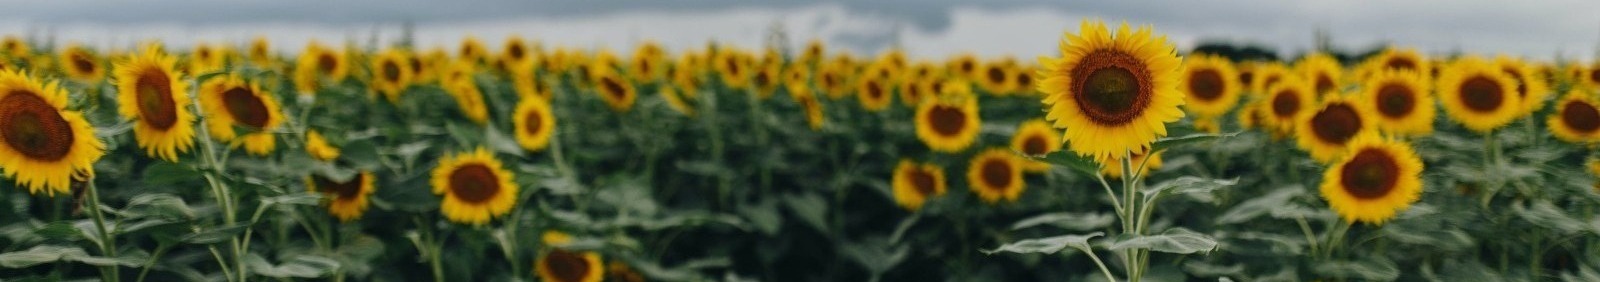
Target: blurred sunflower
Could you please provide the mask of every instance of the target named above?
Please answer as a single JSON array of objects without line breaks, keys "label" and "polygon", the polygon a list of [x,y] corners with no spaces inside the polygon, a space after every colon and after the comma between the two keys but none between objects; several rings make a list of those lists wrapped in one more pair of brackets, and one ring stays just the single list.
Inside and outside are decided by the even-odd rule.
[{"label": "blurred sunflower", "polygon": [[714,68],[719,73],[723,83],[731,88],[738,89],[742,89],[748,85],[749,78],[751,71],[744,58],[738,51],[729,49],[730,50],[719,50],[714,60]]},{"label": "blurred sunflower", "polygon": [[1016,70],[1010,72],[1013,76],[1012,80],[1015,85],[1015,92],[1029,96],[1039,95],[1037,83],[1038,79],[1034,77],[1040,71],[1037,67],[1030,65],[1018,65]]},{"label": "blurred sunflower", "polygon": [[856,87],[857,99],[862,108],[872,112],[878,112],[885,109],[893,102],[887,77],[879,76],[869,76],[858,79]]},{"label": "blurred sunflower", "polygon": [[1271,93],[1271,89],[1291,75],[1287,67],[1280,63],[1276,62],[1267,62],[1256,64],[1253,68],[1253,79],[1249,85],[1250,91],[1261,93]]},{"label": "blurred sunflower", "polygon": [[1422,191],[1420,175],[1423,169],[1423,164],[1409,144],[1400,141],[1384,140],[1374,134],[1367,134],[1352,141],[1349,148],[1350,154],[1340,158],[1325,173],[1320,188],[1320,192],[1331,208],[1348,222],[1363,222],[1371,224],[1382,224],[1418,200]]},{"label": "blurred sunflower", "polygon": [[917,137],[931,149],[938,152],[951,153],[960,152],[975,143],[980,129],[979,109],[977,99],[970,94],[959,95],[942,95],[930,98],[918,106],[915,113],[915,132]]},{"label": "blurred sunflower", "polygon": [[138,54],[114,65],[119,104],[118,111],[124,118],[137,121],[133,128],[138,146],[145,149],[147,155],[176,163],[178,153],[186,152],[193,146],[195,133],[192,125],[196,117],[190,111],[189,86],[175,69],[177,59],[162,53],[152,44]]},{"label": "blurred sunflower", "polygon": [[634,270],[625,263],[617,261],[612,261],[607,264],[606,272],[604,275],[611,278],[613,282],[643,282],[647,281],[642,274]]},{"label": "blurred sunflower", "polygon": [[629,82],[622,76],[614,72],[603,72],[595,74],[593,83],[597,88],[597,92],[609,107],[616,112],[629,112],[637,99],[637,94],[633,84]]},{"label": "blurred sunflower", "polygon": [[1040,58],[1046,69],[1039,74],[1045,78],[1040,90],[1047,95],[1043,102],[1048,110],[1046,117],[1056,128],[1065,128],[1064,138],[1073,152],[1102,160],[1145,146],[1159,137],[1167,134],[1165,123],[1176,121],[1185,115],[1179,107],[1184,104],[1184,94],[1178,88],[1181,62],[1164,36],[1154,38],[1148,25],[1132,31],[1125,22],[1113,35],[1102,22],[1083,21],[1078,35],[1067,34],[1060,47],[1062,58]]},{"label": "blurred sunflower", "polygon": [[1297,123],[1303,115],[1310,113],[1314,104],[1311,88],[1299,79],[1292,77],[1284,77],[1281,81],[1276,83],[1266,91],[1267,95],[1259,107],[1263,117],[1263,126],[1271,129],[1276,136],[1288,135],[1296,131]]},{"label": "blurred sunflower", "polygon": [[[252,155],[265,156],[275,148],[275,136],[273,132],[283,124],[284,118],[279,110],[279,106],[273,95],[263,92],[255,82],[247,82],[237,74],[231,74],[226,77],[207,80],[200,88],[199,102],[205,116],[205,123],[212,138],[228,143],[232,147],[243,146]],[[236,127],[245,128],[252,131],[241,136],[235,131]],[[234,140],[242,137],[242,141]]]},{"label": "blurred sunflower", "polygon": [[764,100],[771,97],[778,87],[784,84],[779,64],[760,64],[757,66],[751,66],[756,69],[750,77],[751,89],[758,98]]},{"label": "blurred sunflower", "polygon": [[1430,134],[1433,130],[1433,124],[1436,114],[1436,106],[1429,84],[1422,81],[1421,74],[1408,70],[1389,69],[1380,71],[1368,78],[1361,91],[1361,102],[1367,103],[1368,109],[1372,110],[1375,125],[1385,132],[1403,135],[1418,136]]},{"label": "blurred sunflower", "polygon": [[318,174],[314,174],[306,178],[306,186],[310,192],[323,193],[327,198],[328,213],[344,222],[352,221],[361,217],[369,206],[369,197],[375,191],[374,184],[374,177],[371,172],[361,171],[344,181],[337,181]]},{"label": "blurred sunflower", "polygon": [[783,71],[783,80],[785,88],[791,96],[803,94],[812,95],[814,91],[811,82],[811,72],[809,67],[801,64],[791,64]]},{"label": "blurred sunflower", "polygon": [[944,194],[947,189],[945,180],[944,169],[932,163],[918,163],[908,159],[901,159],[899,163],[894,170],[891,183],[894,199],[897,204],[909,211],[917,211],[927,200]]},{"label": "blurred sunflower", "polygon": [[826,45],[819,39],[811,39],[807,44],[797,61],[800,64],[814,64],[821,60],[826,54]]},{"label": "blurred sunflower", "polygon": [[1555,104],[1555,112],[1548,117],[1547,124],[1549,130],[1554,136],[1563,141],[1575,143],[1595,143],[1600,142],[1600,101],[1580,90],[1572,90]]},{"label": "blurred sunflower", "polygon": [[398,103],[401,94],[411,84],[414,77],[414,71],[410,62],[406,55],[400,50],[391,49],[381,52],[372,63],[373,78],[371,82],[375,90],[392,103]]},{"label": "blurred sunflower", "polygon": [[[1160,152],[1152,155],[1148,155],[1148,150],[1142,148],[1139,150],[1131,153],[1130,164],[1133,167],[1129,170],[1137,170],[1136,175],[1147,175],[1151,170],[1160,169],[1163,165],[1162,157]],[[1108,178],[1119,179],[1123,176],[1121,165],[1122,156],[1118,155],[1111,158],[1101,163],[1100,173]],[[1143,163],[1143,169],[1138,168]]]},{"label": "blurred sunflower", "polygon": [[686,116],[691,118],[695,116],[695,109],[692,103],[683,96],[678,88],[672,87],[661,87],[659,93],[667,103],[668,107]]},{"label": "blurred sunflower", "polygon": [[475,79],[475,67],[468,61],[456,61],[446,68],[444,75],[441,79],[441,86],[454,99],[464,116],[478,124],[485,124],[488,119],[488,109],[484,98],[484,94],[479,87]]},{"label": "blurred sunflower", "polygon": [[535,97],[546,100],[550,100],[553,94],[549,85],[542,76],[538,75],[537,70],[530,68],[516,68],[511,71],[511,78],[514,89],[519,96],[524,98]]},{"label": "blurred sunflower", "polygon": [[271,51],[270,46],[270,42],[266,37],[258,36],[251,40],[248,51],[248,60],[259,67],[269,67],[275,64],[275,56]]},{"label": "blurred sunflower", "polygon": [[1216,134],[1221,132],[1221,125],[1218,117],[1214,116],[1193,116],[1192,125],[1195,130],[1201,132]]},{"label": "blurred sunflower", "polygon": [[459,223],[474,225],[484,225],[494,218],[508,213],[516,203],[519,188],[514,183],[513,174],[503,169],[501,162],[486,150],[480,147],[474,151],[454,154],[443,157],[433,171],[431,180],[433,193],[442,196],[440,210],[447,220]]},{"label": "blurred sunflower", "polygon": [[1011,79],[1015,76],[1011,73],[1015,70],[1009,65],[998,61],[983,64],[974,79],[978,81],[980,86],[987,92],[994,95],[1001,96],[1009,94],[1017,87],[1016,83]]},{"label": "blurred sunflower", "polygon": [[1007,149],[997,148],[987,149],[973,157],[969,163],[966,177],[969,183],[969,189],[976,194],[985,203],[993,204],[1001,200],[1010,201],[1015,201],[1026,188],[1022,176],[1019,158]]},{"label": "blurred sunflower", "polygon": [[957,54],[946,61],[946,67],[951,73],[951,75],[964,79],[971,79],[975,77],[980,67],[977,58],[973,54],[967,53],[963,53],[961,54]]},{"label": "blurred sunflower", "polygon": [[1296,72],[1304,78],[1313,88],[1316,97],[1320,99],[1329,95],[1340,93],[1340,84],[1343,71],[1342,66],[1339,61],[1330,55],[1325,53],[1314,53],[1303,58],[1294,66]]},{"label": "blurred sunflower", "polygon": [[1495,59],[1494,64],[1515,82],[1515,90],[1521,105],[1518,116],[1529,115],[1543,108],[1545,100],[1551,92],[1545,78],[1530,65],[1518,59],[1502,55]]},{"label": "blurred sunflower", "polygon": [[[512,35],[507,37],[503,43],[501,52],[499,55],[499,61],[503,64],[508,67],[530,66],[533,58],[531,48],[527,42],[521,37],[516,35]],[[509,71],[515,71],[515,68],[508,68]]]},{"label": "blurred sunflower", "polygon": [[478,37],[469,35],[460,42],[458,49],[457,57],[461,60],[477,64],[485,63],[488,56],[487,46]]},{"label": "blurred sunflower", "polygon": [[307,45],[296,61],[295,71],[293,80],[297,90],[303,95],[313,95],[325,84],[331,84],[340,82],[348,75],[349,67],[345,52],[339,48],[330,48],[313,41]]},{"label": "blurred sunflower", "polygon": [[515,131],[515,140],[525,149],[531,151],[541,151],[548,145],[555,129],[556,121],[548,101],[537,97],[523,97],[515,109],[513,124]]},{"label": "blurred sunflower", "polygon": [[553,248],[543,253],[535,263],[535,273],[542,281],[559,282],[601,282],[604,278],[604,267],[601,262],[599,254],[592,252],[575,252],[557,248]]},{"label": "blurred sunflower", "polygon": [[1185,58],[1185,67],[1182,78],[1183,91],[1187,94],[1184,107],[1191,113],[1203,116],[1219,116],[1225,114],[1235,106],[1239,98],[1237,82],[1233,79],[1238,76],[1232,65],[1226,58],[1209,55],[1192,55]]},{"label": "blurred sunflower", "polygon": [[928,81],[934,80],[933,78],[913,77],[906,77],[898,86],[898,93],[901,104],[910,108],[915,109],[925,100],[933,95],[927,92],[925,85]]},{"label": "blurred sunflower", "polygon": [[1480,133],[1487,132],[1505,125],[1514,120],[1523,108],[1522,104],[1515,92],[1516,82],[1502,71],[1494,68],[1479,58],[1468,57],[1459,60],[1441,73],[1436,86],[1446,113],[1454,120],[1467,128]]},{"label": "blurred sunflower", "polygon": [[[1031,156],[1043,156],[1060,150],[1062,145],[1061,139],[1057,132],[1044,120],[1035,119],[1023,122],[1018,128],[1010,143],[1012,150]],[[1051,166],[1048,162],[1029,160],[1022,160],[1022,169],[1027,172],[1039,173],[1048,171]]]},{"label": "blurred sunflower", "polygon": [[1333,161],[1343,153],[1351,140],[1363,133],[1376,130],[1375,121],[1371,118],[1367,108],[1353,99],[1336,94],[1327,96],[1318,108],[1305,115],[1301,116],[1297,126],[1296,134],[1299,147],[1309,152],[1312,158],[1324,163]]},{"label": "blurred sunflower", "polygon": [[56,82],[46,83],[29,77],[17,70],[0,71],[0,140],[0,168],[6,177],[13,179],[17,187],[28,187],[30,194],[53,196],[57,193],[68,193],[70,184],[74,180],[85,180],[94,175],[93,165],[104,153],[104,145],[94,134],[94,130],[80,112],[67,110],[68,95]]},{"label": "blurred sunflower", "polygon": [[1,39],[0,40],[0,54],[3,54],[13,58],[18,58],[27,57],[31,51],[27,42],[21,38],[14,35],[8,35]]},{"label": "blurred sunflower", "polygon": [[102,66],[98,57],[88,48],[78,44],[72,44],[59,53],[58,60],[59,65],[63,67],[63,72],[73,79],[82,82],[89,83],[98,82],[104,78],[106,72]]},{"label": "blurred sunflower", "polygon": [[192,51],[191,57],[189,59],[189,67],[188,72],[201,74],[219,71],[224,69],[227,65],[227,58],[225,48],[221,46],[215,46],[204,43],[199,43]]},{"label": "blurred sunflower", "polygon": [[850,83],[849,76],[852,65],[848,63],[835,61],[824,64],[818,68],[814,78],[816,87],[830,99],[834,100],[846,97],[850,95]]},{"label": "blurred sunflower", "polygon": [[803,92],[796,92],[791,94],[791,98],[795,99],[796,103],[799,104],[809,127],[814,131],[820,130],[825,122],[825,117],[823,114],[823,105],[821,105],[814,94]]},{"label": "blurred sunflower", "polygon": [[682,92],[677,94],[691,100],[697,98],[703,82],[702,78],[703,70],[699,64],[695,63],[699,59],[696,59],[694,54],[683,54],[673,64],[668,74],[673,84],[677,86]]},{"label": "blurred sunflower", "polygon": [[313,129],[306,132],[306,145],[305,149],[309,155],[318,160],[325,161],[331,161],[339,157],[341,153],[339,148],[329,143],[319,131]]}]

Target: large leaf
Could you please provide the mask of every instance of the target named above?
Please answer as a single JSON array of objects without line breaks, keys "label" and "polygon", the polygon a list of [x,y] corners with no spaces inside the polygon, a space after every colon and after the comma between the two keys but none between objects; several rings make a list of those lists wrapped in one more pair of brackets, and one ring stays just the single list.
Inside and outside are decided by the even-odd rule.
[{"label": "large leaf", "polygon": [[1170,194],[1203,193],[1209,193],[1215,190],[1237,184],[1237,178],[1224,180],[1216,179],[1211,179],[1193,176],[1184,176],[1179,178],[1162,182],[1148,187],[1139,192],[1147,196],[1158,196]]},{"label": "large leaf", "polygon": [[1590,230],[1581,220],[1571,217],[1568,213],[1561,210],[1549,202],[1542,200],[1538,200],[1528,207],[1520,204],[1512,205],[1512,209],[1513,213],[1533,224],[1565,233],[1571,233]]},{"label": "large leaf", "polygon": [[1018,230],[1041,225],[1048,225],[1070,230],[1075,230],[1079,231],[1099,229],[1110,225],[1117,219],[1114,215],[1103,213],[1083,213],[1057,212],[1043,214],[1031,217],[1018,221],[1010,226],[1011,230]]},{"label": "large leaf", "polygon": [[235,224],[233,225],[220,226],[213,228],[204,230],[193,233],[186,234],[180,238],[182,242],[193,244],[211,244],[221,242],[230,239],[243,232],[247,225],[241,224]]},{"label": "large leaf", "polygon": [[1326,261],[1313,264],[1312,270],[1319,275],[1334,278],[1339,278],[1374,281],[1391,281],[1397,279],[1400,273],[1395,263],[1381,257],[1373,257],[1354,261]]},{"label": "large leaf", "polygon": [[176,195],[163,193],[149,193],[135,196],[129,200],[127,207],[122,210],[125,219],[148,217],[156,217],[172,219],[192,219],[196,217],[195,212],[182,198]]},{"label": "large leaf", "polygon": [[1181,228],[1174,228],[1156,235],[1133,236],[1128,234],[1120,235],[1106,248],[1113,250],[1134,249],[1148,249],[1152,251],[1181,254],[1208,253],[1216,249],[1218,244],[1215,240],[1206,235]]},{"label": "large leaf", "polygon": [[1091,158],[1077,154],[1068,150],[1061,150],[1044,155],[1031,155],[1025,154],[1019,151],[1014,151],[1014,153],[1029,160],[1045,162],[1057,166],[1067,167],[1083,173],[1094,175],[1099,173],[1100,168],[1100,164]]},{"label": "large leaf", "polygon": [[1304,189],[1297,186],[1286,187],[1278,188],[1267,194],[1262,196],[1256,197],[1238,204],[1222,213],[1216,220],[1218,224],[1232,224],[1245,222],[1270,213],[1273,209],[1278,209],[1290,204],[1289,200],[1297,196],[1304,194]]},{"label": "large leaf", "polygon": [[340,268],[340,263],[336,260],[324,257],[307,255],[297,255],[287,259],[284,263],[275,265],[254,254],[247,254],[244,259],[245,264],[250,268],[251,273],[274,278],[315,278],[327,275]]},{"label": "large leaf", "polygon": [[1000,252],[1021,253],[1034,253],[1053,254],[1058,252],[1065,248],[1069,247],[1086,252],[1090,252],[1090,246],[1087,241],[1093,238],[1103,236],[1104,232],[1095,232],[1090,234],[1078,235],[1066,235],[1035,239],[1029,239],[1006,244],[994,249],[980,251],[986,254],[992,254]]},{"label": "large leaf", "polygon": [[1160,138],[1151,144],[1151,152],[1159,152],[1172,147],[1203,142],[1217,140],[1237,136],[1240,132],[1233,132],[1231,133],[1218,134],[1204,133],[1199,133],[1178,137],[1170,137]]},{"label": "large leaf", "polygon": [[46,263],[61,261],[81,262],[87,264],[101,266],[119,265],[130,267],[139,266],[145,259],[141,256],[127,256],[112,258],[91,256],[81,248],[69,246],[41,245],[25,250],[0,254],[0,267],[9,268],[24,268]]},{"label": "large leaf", "polygon": [[810,193],[800,193],[783,197],[785,205],[803,222],[811,226],[824,234],[830,234],[828,225],[826,221],[829,207],[826,201],[820,196]]}]

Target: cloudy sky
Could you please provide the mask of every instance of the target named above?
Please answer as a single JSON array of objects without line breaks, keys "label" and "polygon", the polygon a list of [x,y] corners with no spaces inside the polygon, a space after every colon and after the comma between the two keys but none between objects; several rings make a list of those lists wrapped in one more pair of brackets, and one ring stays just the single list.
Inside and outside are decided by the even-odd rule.
[{"label": "cloudy sky", "polygon": [[773,27],[781,26],[796,46],[813,37],[858,52],[874,52],[897,44],[915,56],[939,58],[959,51],[989,56],[1011,55],[1026,58],[1053,53],[1064,31],[1074,31],[1083,18],[1153,25],[1158,33],[1167,34],[1182,50],[1209,41],[1251,43],[1274,48],[1284,55],[1298,54],[1312,47],[1315,29],[1325,30],[1338,48],[1362,49],[1389,42],[1439,54],[1458,51],[1487,54],[1507,54],[1539,59],[1594,59],[1600,42],[1600,0],[1521,1],[1459,0],[1369,1],[1039,1],[875,0],[871,1],[713,0],[659,1],[453,1],[381,0],[305,1],[271,0],[209,1],[187,0],[107,1],[28,1],[0,0],[0,34],[19,34],[39,40],[83,43],[100,46],[129,46],[144,39],[159,39],[179,47],[199,42],[242,43],[257,35],[272,38],[276,48],[291,53],[310,40],[390,43],[400,36],[404,22],[415,25],[415,39],[419,44],[449,46],[463,36],[474,35],[493,43],[512,33],[553,45],[626,50],[643,40],[654,40],[673,48],[699,47],[710,39],[750,47],[762,46]]}]

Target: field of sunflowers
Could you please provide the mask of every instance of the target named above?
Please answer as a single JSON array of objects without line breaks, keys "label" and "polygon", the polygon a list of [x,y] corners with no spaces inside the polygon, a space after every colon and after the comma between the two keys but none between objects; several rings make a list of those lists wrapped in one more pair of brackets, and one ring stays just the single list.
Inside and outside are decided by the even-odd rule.
[{"label": "field of sunflowers", "polygon": [[7,36],[0,49],[0,281],[562,281],[1600,281],[1600,154],[1600,63],[1532,60],[1486,54],[1425,54],[1400,45],[1353,57],[1314,51],[1288,60],[1248,60],[1178,49],[1154,27],[1086,21],[1062,35],[1058,53],[992,57],[916,58],[894,48],[877,54],[851,54],[815,40],[799,45],[780,39],[758,48],[720,44],[674,51],[648,40],[624,50],[552,46],[510,35],[494,47],[473,36],[448,47],[317,42],[284,48],[264,39],[177,47],[151,41],[109,49]]}]

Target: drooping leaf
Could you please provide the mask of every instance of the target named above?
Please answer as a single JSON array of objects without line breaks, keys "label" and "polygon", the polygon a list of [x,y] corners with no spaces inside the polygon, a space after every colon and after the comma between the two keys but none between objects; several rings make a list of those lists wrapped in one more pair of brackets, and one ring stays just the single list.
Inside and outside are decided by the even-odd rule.
[{"label": "drooping leaf", "polygon": [[1048,225],[1070,230],[1080,231],[1100,229],[1113,224],[1116,219],[1114,215],[1103,213],[1083,213],[1058,212],[1052,213],[1041,214],[1018,221],[1010,226],[1010,230],[1018,230],[1043,225]]},{"label": "drooping leaf", "polygon": [[1391,281],[1397,279],[1400,273],[1395,263],[1387,259],[1380,257],[1370,257],[1372,258],[1350,261],[1326,261],[1313,264],[1312,271],[1319,275],[1334,278],[1356,279],[1360,280],[1377,281]]},{"label": "drooping leaf", "polygon": [[1289,203],[1289,200],[1297,196],[1304,194],[1304,189],[1297,185],[1295,186],[1278,188],[1273,190],[1265,195],[1256,197],[1238,204],[1224,212],[1217,219],[1217,224],[1232,224],[1246,222],[1261,216],[1269,214],[1273,210],[1284,206]]},{"label": "drooping leaf", "polygon": [[1127,234],[1117,236],[1107,248],[1111,250],[1136,249],[1148,249],[1152,251],[1182,254],[1203,253],[1209,253],[1217,248],[1218,243],[1209,236],[1181,228],[1172,228],[1160,234],[1153,235],[1135,236]]},{"label": "drooping leaf", "polygon": [[1034,253],[1053,254],[1069,247],[1082,251],[1087,252],[1091,251],[1088,241],[1092,238],[1102,236],[1104,232],[1094,232],[1094,233],[1079,235],[1066,235],[1043,238],[1023,240],[1003,245],[997,248],[988,250],[979,250],[982,252],[990,255],[1001,252],[1020,253]]},{"label": "drooping leaf", "polygon": [[1235,185],[1238,181],[1237,178],[1224,180],[1218,179],[1211,179],[1193,176],[1184,176],[1179,178],[1159,183],[1144,189],[1140,192],[1147,196],[1157,196],[1171,194],[1200,193],[1209,193],[1218,189]]},{"label": "drooping leaf", "polygon": [[1158,139],[1151,144],[1150,152],[1159,152],[1172,147],[1222,139],[1237,136],[1240,132],[1233,132],[1231,133],[1214,134],[1208,133],[1199,133],[1187,135],[1179,137],[1166,137]]}]

